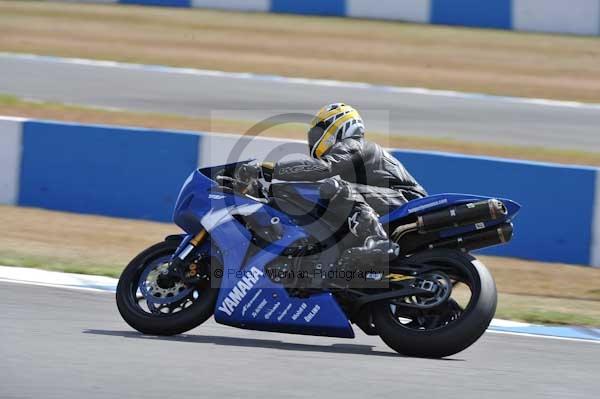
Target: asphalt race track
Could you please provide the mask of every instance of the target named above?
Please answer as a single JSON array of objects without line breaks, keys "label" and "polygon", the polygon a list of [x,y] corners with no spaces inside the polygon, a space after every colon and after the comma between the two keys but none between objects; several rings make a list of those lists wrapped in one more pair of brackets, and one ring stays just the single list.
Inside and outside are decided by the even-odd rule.
[{"label": "asphalt race track", "polygon": [[394,92],[381,87],[339,87],[329,84],[305,84],[272,77],[233,76],[225,74],[177,72],[156,68],[126,68],[86,63],[77,64],[49,58],[30,58],[0,53],[0,92],[40,100],[125,109],[206,117],[216,110],[215,116],[222,118],[256,120],[273,115],[272,110],[314,112],[325,103],[344,100],[360,109],[369,129],[383,133],[417,135],[521,145],[543,145],[547,147],[600,151],[600,105],[584,106],[575,104],[571,106],[558,106],[545,103],[534,104],[486,96],[465,96],[422,94],[410,92]]},{"label": "asphalt race track", "polygon": [[451,358],[443,360],[414,359],[397,356],[377,338],[361,334],[354,340],[334,339],[245,331],[218,325],[211,321],[187,334],[173,338],[143,336],[135,332],[121,320],[114,303],[114,294],[0,282],[4,300],[0,347],[0,397],[4,399],[21,398],[214,398],[345,398],[349,397],[374,398],[408,397],[413,398],[592,398],[599,392],[600,345],[593,343],[488,333],[473,347]]}]

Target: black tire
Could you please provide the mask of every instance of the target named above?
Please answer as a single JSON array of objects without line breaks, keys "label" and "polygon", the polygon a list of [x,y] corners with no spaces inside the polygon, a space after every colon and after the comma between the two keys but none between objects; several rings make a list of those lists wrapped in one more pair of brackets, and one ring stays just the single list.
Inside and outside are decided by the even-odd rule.
[{"label": "black tire", "polygon": [[[190,330],[198,326],[210,318],[213,314],[219,290],[215,288],[204,289],[199,297],[188,307],[176,313],[171,314],[159,315],[146,312],[138,305],[133,287],[137,287],[142,273],[146,265],[155,260],[174,253],[179,244],[179,240],[168,240],[149,247],[134,258],[123,271],[118,283],[116,293],[116,301],[119,312],[125,321],[132,327],[143,334],[168,336],[179,334]],[[219,286],[215,283],[214,288]]]},{"label": "black tire", "polygon": [[486,330],[494,316],[497,303],[497,294],[494,279],[486,267],[472,256],[455,250],[439,249],[414,255],[411,259],[416,263],[438,263],[446,260],[455,265],[461,265],[464,272],[469,274],[472,279],[471,296],[469,303],[459,318],[442,327],[430,330],[420,330],[407,328],[397,321],[391,311],[389,302],[380,302],[372,305],[373,319],[380,337],[391,348],[401,354],[408,356],[431,358],[440,358],[453,355],[467,348],[477,341]]}]

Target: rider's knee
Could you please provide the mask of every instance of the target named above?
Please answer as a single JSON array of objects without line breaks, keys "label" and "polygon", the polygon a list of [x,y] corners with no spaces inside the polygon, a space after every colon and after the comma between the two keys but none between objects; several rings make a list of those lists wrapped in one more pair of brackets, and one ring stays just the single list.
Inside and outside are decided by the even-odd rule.
[{"label": "rider's knee", "polygon": [[322,183],[320,189],[320,194],[321,198],[332,201],[339,197],[343,198],[347,198],[350,194],[348,184],[339,178],[335,177],[326,179]]}]

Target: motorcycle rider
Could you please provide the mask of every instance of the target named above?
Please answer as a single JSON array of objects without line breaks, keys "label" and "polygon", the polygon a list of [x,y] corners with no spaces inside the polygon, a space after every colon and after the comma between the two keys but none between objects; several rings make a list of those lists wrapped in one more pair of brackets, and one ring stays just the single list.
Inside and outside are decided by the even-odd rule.
[{"label": "motorcycle rider", "polygon": [[323,181],[320,192],[322,197],[329,200],[328,210],[345,209],[344,214],[336,215],[342,220],[347,217],[348,228],[354,236],[356,245],[345,252],[343,256],[357,261],[376,262],[387,259],[389,255],[398,254],[398,245],[390,241],[377,216],[387,213],[389,208],[400,206],[413,199],[427,196],[426,192],[398,160],[380,146],[364,139],[365,129],[364,124],[358,112],[352,107],[343,103],[332,103],[321,108],[312,121],[308,133],[309,159],[284,160],[276,163],[264,162],[259,165],[244,165],[241,173],[248,176],[262,172],[264,180],[305,181]]}]

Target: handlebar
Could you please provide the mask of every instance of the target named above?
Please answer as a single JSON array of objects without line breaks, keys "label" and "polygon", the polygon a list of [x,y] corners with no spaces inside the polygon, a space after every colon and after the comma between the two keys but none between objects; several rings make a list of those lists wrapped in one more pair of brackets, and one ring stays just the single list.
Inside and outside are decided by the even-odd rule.
[{"label": "handlebar", "polygon": [[263,185],[258,178],[252,178],[245,181],[234,177],[223,175],[216,176],[216,180],[219,184],[219,187],[224,190],[243,195],[249,195],[258,198],[262,197],[267,198],[267,196]]}]

